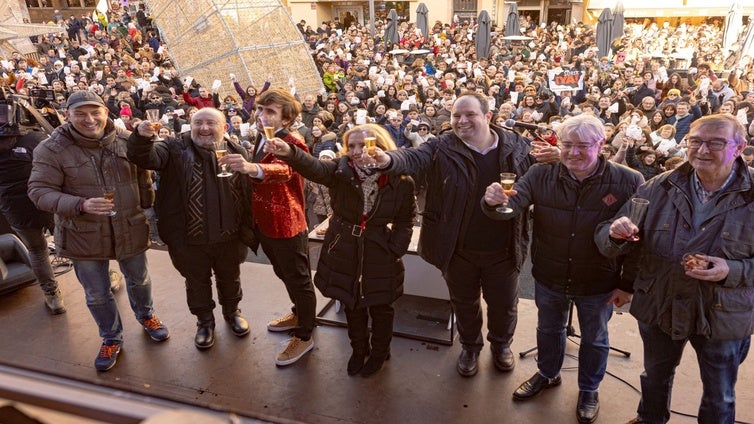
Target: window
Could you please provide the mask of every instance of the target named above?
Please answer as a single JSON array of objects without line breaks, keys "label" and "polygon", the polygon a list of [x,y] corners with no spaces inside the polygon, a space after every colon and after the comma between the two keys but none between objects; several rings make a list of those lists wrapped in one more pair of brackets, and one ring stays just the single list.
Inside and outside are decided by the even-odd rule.
[{"label": "window", "polygon": [[477,0],[453,0],[454,15],[455,13],[461,19],[465,19],[474,18],[478,16],[477,9]]}]

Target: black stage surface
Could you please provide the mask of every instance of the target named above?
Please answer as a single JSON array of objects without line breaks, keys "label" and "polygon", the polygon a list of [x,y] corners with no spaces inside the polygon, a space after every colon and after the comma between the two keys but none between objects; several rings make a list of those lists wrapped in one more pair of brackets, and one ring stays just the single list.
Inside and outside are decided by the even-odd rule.
[{"label": "black stage surface", "polygon": [[[148,251],[156,312],[172,331],[168,342],[153,343],[133,318],[125,291],[115,294],[125,326],[125,345],[117,366],[109,372],[97,373],[91,365],[101,343],[73,271],[59,278],[69,312],[51,317],[45,310],[40,289],[34,285],[0,298],[0,364],[11,369],[28,370],[56,376],[51,392],[68,385],[89,384],[98,386],[106,400],[91,399],[101,409],[141,394],[154,402],[175,401],[169,408],[197,406],[213,410],[234,412],[242,417],[274,422],[339,423],[576,423],[577,375],[575,371],[577,344],[569,342],[562,386],[548,390],[529,402],[513,403],[510,393],[537,370],[534,355],[519,359],[515,371],[505,374],[494,369],[488,348],[482,352],[478,376],[463,379],[454,368],[461,349],[457,340],[450,346],[399,337],[393,338],[392,358],[381,372],[371,378],[347,377],[345,368],[350,352],[345,328],[323,325],[314,330],[315,348],[297,364],[278,369],[272,360],[288,336],[266,332],[266,322],[286,312],[290,305],[281,282],[274,275],[269,265],[247,262],[242,265],[244,297],[241,307],[253,329],[247,338],[234,338],[217,311],[217,342],[211,350],[202,353],[193,346],[195,323],[185,304],[183,283],[163,250]],[[600,389],[601,409],[599,423],[623,423],[632,418],[640,395],[628,384],[638,386],[643,351],[634,319],[628,314],[616,314],[610,324],[612,344],[632,351],[630,359],[614,353],[609,358],[608,371],[616,377],[607,376]],[[695,358],[690,347],[676,377],[673,409],[694,415],[701,391]],[[754,370],[751,359],[743,365],[738,386],[738,420],[754,423]],[[516,353],[535,345],[536,309],[531,300],[521,300],[515,349]],[[123,412],[118,419],[103,415],[87,416],[104,422],[138,422],[139,411],[133,410],[130,418]],[[0,398],[23,401],[7,388],[0,391]],[[675,415],[670,422],[689,423],[696,420]],[[318,307],[324,306],[326,299],[318,297]],[[48,419],[49,424],[65,422],[57,419]]]}]

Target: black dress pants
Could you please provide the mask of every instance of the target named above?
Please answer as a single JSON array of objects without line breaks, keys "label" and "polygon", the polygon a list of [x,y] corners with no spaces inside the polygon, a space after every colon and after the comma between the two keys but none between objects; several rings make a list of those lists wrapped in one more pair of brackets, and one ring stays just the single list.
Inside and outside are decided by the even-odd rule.
[{"label": "black dress pants", "polygon": [[223,316],[227,316],[235,312],[242,297],[242,290],[240,284],[240,263],[244,261],[248,252],[248,248],[238,240],[202,245],[189,245],[185,244],[168,246],[169,253],[172,263],[185,279],[187,302],[191,313],[197,316],[200,321],[206,321],[213,320],[213,311],[216,305],[213,299],[212,288],[212,276],[214,272],[218,295],[218,301],[222,307]]},{"label": "black dress pants", "polygon": [[293,311],[298,319],[298,326],[294,331],[294,335],[303,340],[309,340],[315,324],[316,300],[310,269],[308,251],[308,240],[306,230],[290,238],[280,239],[267,237],[257,229],[255,232],[264,252],[268,257],[272,265],[275,275],[283,281],[289,296],[293,304]]},{"label": "black dress pants", "polygon": [[518,282],[519,273],[513,255],[502,252],[455,251],[444,277],[448,286],[452,306],[456,315],[456,320],[460,341],[464,349],[479,352],[483,348],[482,327],[483,322],[480,295],[482,295],[487,305],[487,321],[488,333],[487,338],[494,346],[510,346],[517,323],[517,308],[519,287]]}]

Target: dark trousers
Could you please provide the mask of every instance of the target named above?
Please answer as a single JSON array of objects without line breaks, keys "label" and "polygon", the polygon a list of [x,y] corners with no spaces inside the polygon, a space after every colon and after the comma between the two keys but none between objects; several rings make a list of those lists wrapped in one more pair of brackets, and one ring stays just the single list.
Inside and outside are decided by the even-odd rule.
[{"label": "dark trousers", "polygon": [[298,326],[294,331],[294,335],[303,340],[309,340],[315,324],[316,300],[309,264],[307,235],[306,230],[290,238],[281,239],[271,238],[266,236],[257,230],[255,232],[264,252],[268,257],[272,265],[275,275],[283,281],[289,296],[293,304],[293,311],[298,319]]},{"label": "dark trousers", "polygon": [[23,228],[12,226],[13,231],[15,232],[27,248],[29,252],[31,268],[43,291],[48,294],[53,294],[58,288],[58,284],[49,257],[50,254],[47,241],[44,234],[45,228]]},{"label": "dark trousers", "polygon": [[185,279],[187,301],[190,312],[198,317],[199,321],[213,321],[213,311],[216,305],[213,299],[212,286],[212,276],[214,272],[218,295],[218,300],[222,308],[223,315],[227,316],[236,311],[242,298],[242,291],[240,283],[240,263],[245,260],[247,253],[247,247],[238,240],[202,245],[189,245],[185,244],[168,246],[169,253],[172,263]]},{"label": "dark trousers", "polygon": [[479,352],[483,348],[482,327],[483,322],[480,295],[484,297],[487,307],[487,321],[488,333],[487,338],[494,346],[507,346],[511,344],[517,323],[518,283],[519,272],[516,267],[514,256],[502,252],[483,252],[455,251],[444,277],[448,286],[452,306],[455,313],[459,338],[464,349]]},{"label": "dark trousers", "polygon": [[644,348],[644,371],[641,376],[642,395],[637,412],[642,423],[659,424],[667,423],[670,418],[671,395],[676,368],[681,361],[686,344],[690,343],[696,354],[703,390],[701,402],[697,415],[699,423],[731,424],[735,423],[735,390],[738,374],[739,365],[743,363],[750,349],[751,337],[728,340],[717,340],[695,335],[685,339],[674,339],[656,325],[650,325],[638,322]]},{"label": "dark trousers", "polygon": [[[371,355],[385,357],[389,352],[389,348],[392,337],[394,314],[394,307],[390,304],[383,305],[375,305],[367,307],[358,307],[352,310],[345,308],[348,327],[348,335],[354,352],[365,354],[369,354],[371,345]],[[372,320],[371,344],[368,323],[370,316]]]}]

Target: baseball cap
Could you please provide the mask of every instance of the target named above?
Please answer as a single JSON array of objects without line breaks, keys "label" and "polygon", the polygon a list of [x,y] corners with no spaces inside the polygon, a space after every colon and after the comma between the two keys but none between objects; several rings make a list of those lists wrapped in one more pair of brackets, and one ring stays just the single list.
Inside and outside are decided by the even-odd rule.
[{"label": "baseball cap", "polygon": [[70,95],[67,101],[66,106],[68,110],[73,110],[80,106],[87,105],[91,105],[105,107],[107,106],[100,96],[93,92],[86,90],[78,91]]},{"label": "baseball cap", "polygon": [[165,113],[168,113],[175,112],[175,108],[171,106],[169,106],[165,108]]}]

